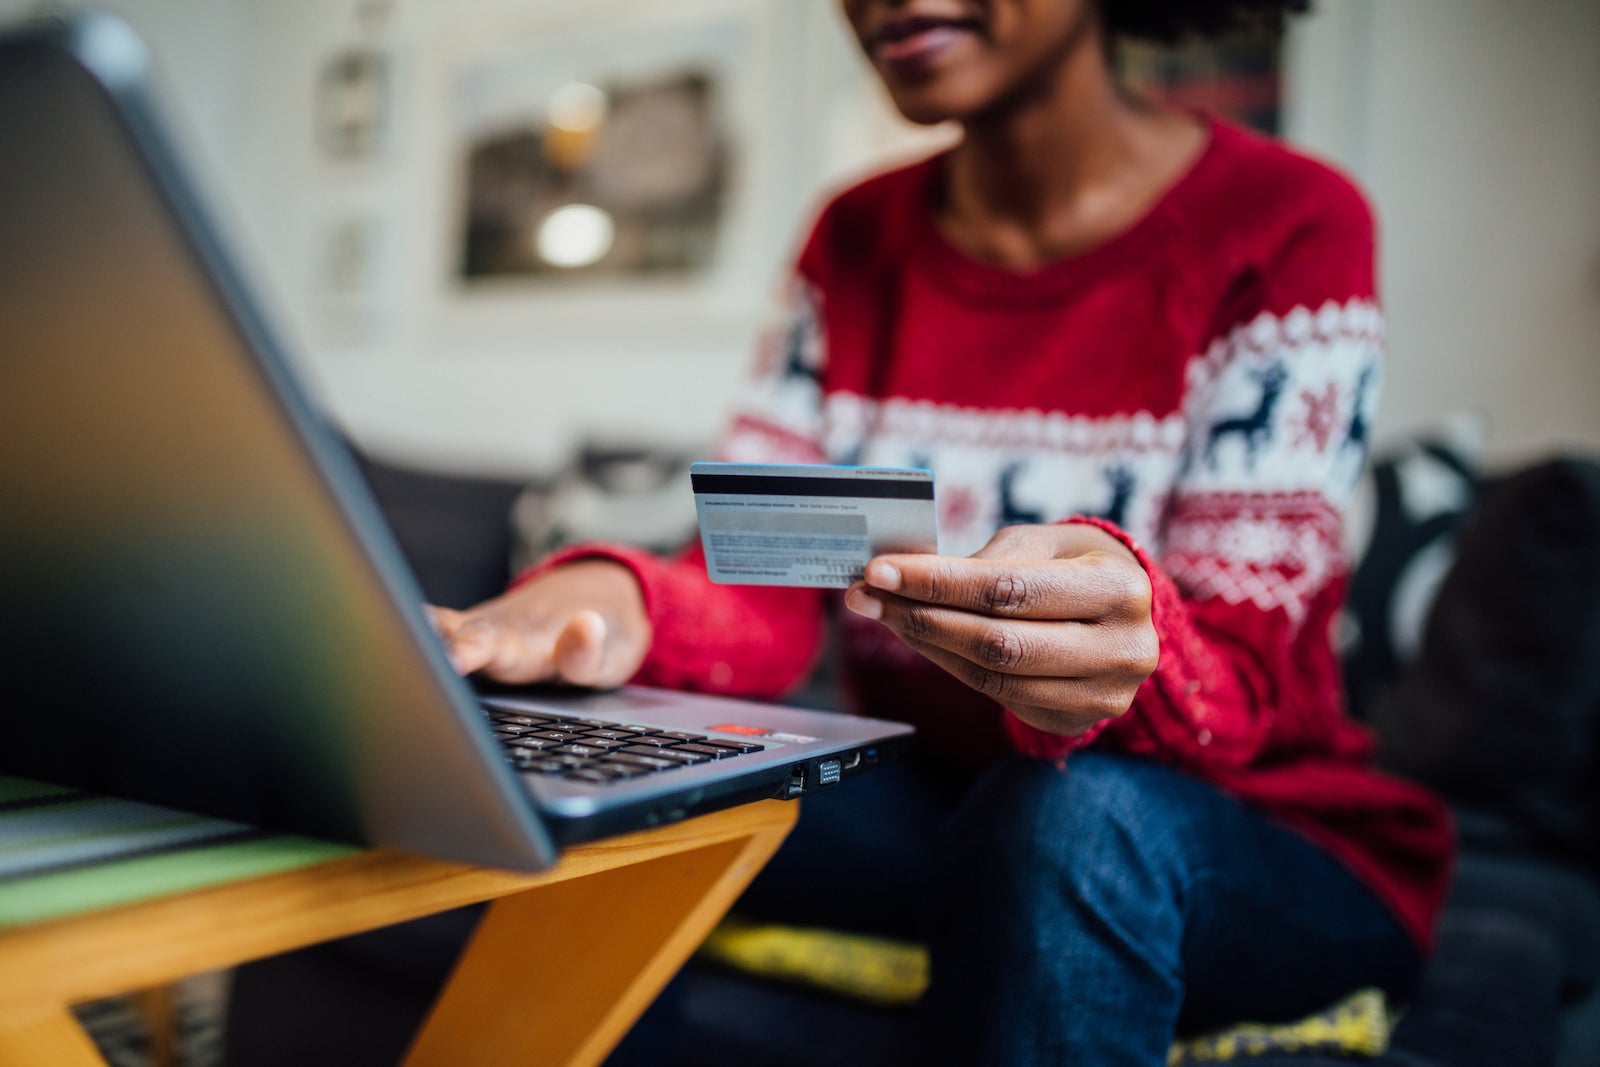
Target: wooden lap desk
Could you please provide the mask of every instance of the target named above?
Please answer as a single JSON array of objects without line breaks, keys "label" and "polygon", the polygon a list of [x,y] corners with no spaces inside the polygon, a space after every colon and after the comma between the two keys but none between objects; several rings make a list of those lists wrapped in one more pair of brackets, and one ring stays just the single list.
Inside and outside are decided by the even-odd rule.
[{"label": "wooden lap desk", "polygon": [[155,988],[180,978],[477,902],[494,901],[409,1051],[407,1064],[598,1064],[704,938],[783,840],[797,818],[798,804],[766,800],[668,826],[569,849],[550,872],[528,875],[461,866],[390,851],[358,852],[286,872],[0,929],[0,1067],[104,1065],[68,1007],[97,998]]}]

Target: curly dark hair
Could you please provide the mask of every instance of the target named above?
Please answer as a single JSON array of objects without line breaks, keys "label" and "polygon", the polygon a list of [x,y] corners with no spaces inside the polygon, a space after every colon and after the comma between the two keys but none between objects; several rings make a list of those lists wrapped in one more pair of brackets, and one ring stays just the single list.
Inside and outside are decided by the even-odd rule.
[{"label": "curly dark hair", "polygon": [[1098,0],[1108,38],[1136,38],[1164,43],[1174,43],[1192,37],[1214,37],[1232,30],[1264,26],[1279,26],[1286,14],[1307,12],[1312,0]]}]

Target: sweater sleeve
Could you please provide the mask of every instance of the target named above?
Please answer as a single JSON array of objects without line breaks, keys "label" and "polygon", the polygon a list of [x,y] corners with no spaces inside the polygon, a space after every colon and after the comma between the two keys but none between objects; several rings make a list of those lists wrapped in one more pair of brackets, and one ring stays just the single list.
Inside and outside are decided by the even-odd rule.
[{"label": "sweater sleeve", "polygon": [[1302,750],[1364,755],[1370,741],[1343,716],[1342,689],[1331,632],[1344,596],[1347,573],[1342,541],[1344,510],[1362,469],[1381,370],[1382,322],[1374,297],[1372,219],[1364,201],[1352,187],[1342,186],[1326,208],[1288,234],[1277,255],[1262,267],[1262,282],[1248,313],[1235,319],[1187,369],[1185,415],[1189,430],[1184,469],[1169,500],[1156,545],[1140,546],[1114,526],[1090,519],[1134,550],[1152,580],[1152,618],[1160,643],[1159,666],[1139,691],[1128,713],[1075,739],[1046,735],[1007,715],[1007,732],[1019,751],[1055,759],[1109,731],[1127,748],[1148,751],[1177,766],[1249,765],[1268,753],[1276,761]]},{"label": "sweater sleeve", "polygon": [[[818,652],[823,620],[823,591],[814,589],[721,585],[710,582],[698,539],[673,556],[664,558],[623,545],[587,544],[560,549],[517,578],[518,586],[560,565],[579,559],[609,559],[629,568],[640,586],[653,630],[652,647],[634,682],[662,687],[766,699],[776,698],[801,681]],[[798,277],[788,289],[784,310],[776,328],[762,340],[754,373],[748,379],[715,455],[733,463],[822,463],[821,371],[825,354],[819,326],[817,293]]]}]

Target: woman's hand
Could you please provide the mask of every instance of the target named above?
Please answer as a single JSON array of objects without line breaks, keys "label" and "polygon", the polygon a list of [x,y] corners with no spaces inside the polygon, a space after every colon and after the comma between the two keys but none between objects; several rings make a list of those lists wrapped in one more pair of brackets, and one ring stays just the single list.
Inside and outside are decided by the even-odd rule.
[{"label": "woman's hand", "polygon": [[1087,524],[1009,526],[999,531],[982,550],[967,558],[926,555],[884,555],[868,563],[864,581],[847,590],[845,605],[860,615],[879,620],[911,647],[966,684],[1011,709],[1021,720],[1049,733],[1077,735],[1099,720],[1121,716],[1158,663],[1158,641],[1151,617],[1151,584],[1134,553],[1105,531]]},{"label": "woman's hand", "polygon": [[642,594],[634,576],[626,567],[608,560],[580,560],[559,567],[503,595],[464,611],[432,607],[427,610],[457,670],[464,675],[476,672],[508,685],[551,680],[589,687],[613,687],[624,683],[640,669],[653,637]]}]

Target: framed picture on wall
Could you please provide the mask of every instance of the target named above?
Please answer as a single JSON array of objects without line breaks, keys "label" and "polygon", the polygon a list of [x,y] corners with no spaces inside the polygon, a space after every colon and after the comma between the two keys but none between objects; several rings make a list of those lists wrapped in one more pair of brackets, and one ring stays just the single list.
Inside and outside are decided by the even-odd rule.
[{"label": "framed picture on wall", "polygon": [[591,347],[608,335],[666,327],[685,316],[718,319],[746,332],[765,307],[803,206],[798,109],[776,87],[801,58],[787,29],[804,22],[803,0],[753,4],[725,0],[634,8],[627,19],[568,15],[560,24],[519,23],[488,28],[457,44],[446,70],[443,119],[450,158],[438,239],[443,314],[456,338],[478,327],[497,335],[521,317],[540,331],[568,327]]},{"label": "framed picture on wall", "polygon": [[740,138],[729,119],[728,96],[737,90],[736,57],[750,49],[750,28],[735,17],[689,20],[662,33],[619,29],[583,46],[564,41],[531,41],[512,52],[470,64],[457,79],[455,104],[464,173],[459,186],[457,275],[468,285],[491,279],[521,279],[535,283],[574,277],[625,279],[702,275],[714,267],[727,217],[732,153]]}]

